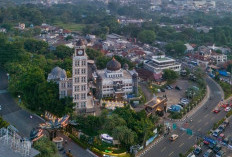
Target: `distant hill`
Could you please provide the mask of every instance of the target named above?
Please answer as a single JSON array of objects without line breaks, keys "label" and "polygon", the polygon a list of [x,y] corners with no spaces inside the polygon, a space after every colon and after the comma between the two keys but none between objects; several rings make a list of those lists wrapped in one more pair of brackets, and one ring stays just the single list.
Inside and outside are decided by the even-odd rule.
[{"label": "distant hill", "polygon": [[6,7],[10,6],[17,5],[30,1],[31,0],[0,0],[0,7]]}]

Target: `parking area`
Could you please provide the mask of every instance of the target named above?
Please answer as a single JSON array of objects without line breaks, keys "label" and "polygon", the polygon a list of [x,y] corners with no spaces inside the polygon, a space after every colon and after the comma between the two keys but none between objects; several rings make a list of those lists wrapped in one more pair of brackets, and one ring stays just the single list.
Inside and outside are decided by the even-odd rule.
[{"label": "parking area", "polygon": [[[186,97],[185,92],[188,88],[193,86],[196,85],[192,82],[188,80],[179,79],[174,83],[170,85],[173,87],[173,89],[166,89],[165,87],[165,92],[161,92],[156,95],[161,96],[166,95],[168,100],[167,105],[169,107],[174,104],[178,104],[179,103],[181,98]],[[175,89],[175,88],[177,85],[180,89],[181,90]]]},{"label": "parking area", "polygon": [[[207,138],[204,138],[204,140],[202,144],[200,144],[200,151],[194,151],[193,153],[197,156],[207,156],[206,154],[211,151],[212,152],[207,154],[211,154],[212,157],[232,157],[232,133],[231,135],[232,129],[232,125],[231,127],[232,122],[232,118],[231,118],[227,121],[229,121],[229,124],[224,123],[219,126],[218,129],[214,130],[213,131],[211,135],[207,136]],[[215,135],[215,131],[218,132],[215,130],[220,130],[220,132]],[[219,127],[223,126],[221,125],[224,125],[223,129]],[[192,157],[191,155],[188,156]],[[218,155],[221,154],[223,155]]]}]

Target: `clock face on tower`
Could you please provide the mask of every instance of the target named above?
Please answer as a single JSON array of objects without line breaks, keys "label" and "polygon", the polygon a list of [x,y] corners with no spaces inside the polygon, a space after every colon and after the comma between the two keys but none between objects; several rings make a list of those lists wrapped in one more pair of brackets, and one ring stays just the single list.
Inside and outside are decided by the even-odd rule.
[{"label": "clock face on tower", "polygon": [[81,56],[84,55],[84,51],[82,50],[76,50],[76,54],[77,56]]}]

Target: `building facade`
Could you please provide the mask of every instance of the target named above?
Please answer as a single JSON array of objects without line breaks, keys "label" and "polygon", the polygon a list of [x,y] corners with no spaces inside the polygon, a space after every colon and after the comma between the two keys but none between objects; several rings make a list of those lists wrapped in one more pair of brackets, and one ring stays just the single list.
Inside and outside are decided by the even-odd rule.
[{"label": "building facade", "polygon": [[73,98],[73,103],[77,104],[76,105],[75,108],[77,109],[81,109],[92,108],[93,106],[93,102],[91,97],[88,97],[89,88],[88,87],[88,58],[85,52],[85,48],[86,48],[82,40],[79,40],[76,45],[74,53],[72,59],[72,76],[71,78],[67,78],[66,72],[65,70],[58,67],[55,67],[48,76],[47,81],[52,81],[56,82],[59,86],[59,98],[63,98],[68,96]]},{"label": "building facade", "polygon": [[170,69],[179,73],[181,69],[181,64],[176,62],[174,59],[167,57],[164,55],[161,55],[157,56],[152,56],[152,59],[145,62],[144,63],[144,68],[152,72],[158,74],[156,73],[161,73],[162,71],[166,69]]},{"label": "building facade", "polygon": [[117,100],[121,100],[126,98],[127,94],[129,94],[133,93],[137,95],[138,93],[138,75],[136,71],[134,70],[128,70],[128,65],[126,64],[125,63],[124,68],[121,68],[121,64],[114,58],[112,60],[108,62],[106,68],[103,70],[97,70],[93,73],[93,77],[94,77],[96,81],[97,93],[97,97],[100,99],[106,97],[112,97],[116,99]]},{"label": "building facade", "polygon": [[75,48],[75,51],[73,55],[72,75],[72,82],[73,86],[72,93],[73,101],[76,105],[76,108],[86,108],[87,103],[88,85],[88,65],[87,60],[88,62],[88,58],[85,52],[85,47],[81,40],[80,41]]}]

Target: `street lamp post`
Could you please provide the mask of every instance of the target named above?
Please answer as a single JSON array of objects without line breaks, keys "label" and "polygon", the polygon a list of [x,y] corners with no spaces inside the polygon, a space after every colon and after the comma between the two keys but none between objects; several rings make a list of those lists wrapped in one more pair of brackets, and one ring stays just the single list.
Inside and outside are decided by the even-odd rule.
[{"label": "street lamp post", "polygon": [[10,74],[9,73],[6,74],[8,78],[9,81],[10,79]]},{"label": "street lamp post", "polygon": [[21,97],[22,96],[18,95],[19,101],[18,99],[20,105],[21,102]]}]

